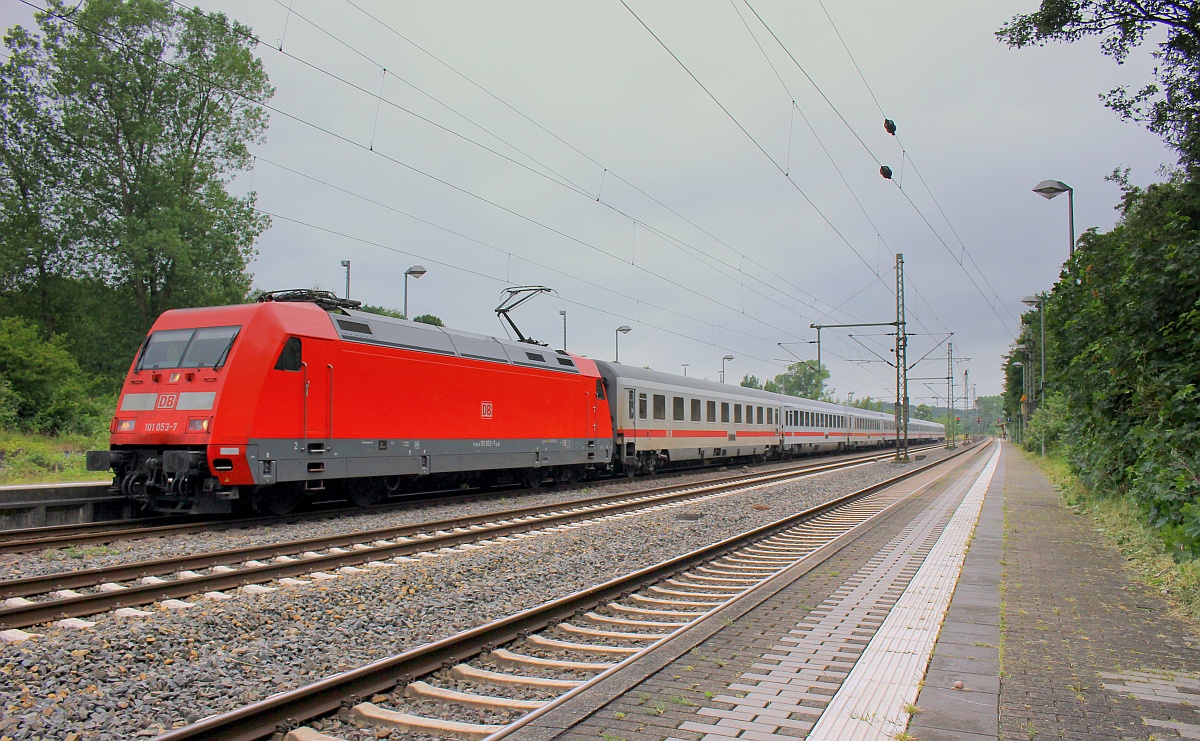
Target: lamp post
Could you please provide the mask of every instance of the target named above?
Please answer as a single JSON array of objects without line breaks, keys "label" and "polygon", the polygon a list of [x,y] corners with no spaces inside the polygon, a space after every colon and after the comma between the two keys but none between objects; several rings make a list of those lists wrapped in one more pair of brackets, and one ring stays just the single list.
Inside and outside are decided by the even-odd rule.
[{"label": "lamp post", "polygon": [[683,371],[683,375],[686,379],[687,375],[687,369],[690,365],[688,363],[684,363],[682,364],[681,364]]},{"label": "lamp post", "polygon": [[[1025,403],[1022,398],[1019,409],[1018,416],[1018,438],[1015,442],[1018,444],[1023,444],[1024,421],[1025,413]],[[1021,361],[1013,361],[1012,366],[1016,368],[1020,368],[1022,373],[1022,390],[1024,395],[1025,380],[1026,376],[1024,369],[1024,363]],[[1023,346],[1018,344],[1017,349],[1023,349]]]},{"label": "lamp post", "polygon": [[418,279],[428,271],[421,265],[414,265],[405,271],[404,292],[404,302],[403,311],[405,319],[411,319],[408,312],[408,278],[411,276]]},{"label": "lamp post", "polygon": [[630,326],[622,325],[615,329],[615,358],[614,362],[619,362],[619,339],[620,335],[629,333],[632,329]]},{"label": "lamp post", "polygon": [[346,269],[346,279],[345,298],[349,300],[350,296],[351,264],[350,260],[342,260],[340,264]]},{"label": "lamp post", "polygon": [[733,355],[727,355],[722,358],[722,364],[720,376],[720,382],[723,383],[725,382],[725,364],[727,361],[731,361],[735,359]]},{"label": "lamp post", "polygon": [[565,351],[567,348],[567,310],[561,310],[557,313],[559,313],[562,318],[563,324],[563,345],[562,349]]},{"label": "lamp post", "polygon": [[[1039,351],[1040,363],[1040,372],[1035,392],[1035,403],[1039,404],[1044,399],[1045,377],[1045,348],[1044,325],[1044,296],[1026,296],[1021,302],[1027,305],[1037,307],[1040,321]],[[1045,441],[1043,436],[1041,443],[1041,455],[1045,456]]]},{"label": "lamp post", "polygon": [[1075,246],[1075,236],[1073,206],[1073,188],[1061,181],[1055,180],[1045,180],[1040,182],[1034,187],[1033,192],[1037,193],[1047,199],[1051,199],[1064,192],[1068,193],[1069,201],[1069,225],[1070,235],[1069,256],[1073,258]]}]

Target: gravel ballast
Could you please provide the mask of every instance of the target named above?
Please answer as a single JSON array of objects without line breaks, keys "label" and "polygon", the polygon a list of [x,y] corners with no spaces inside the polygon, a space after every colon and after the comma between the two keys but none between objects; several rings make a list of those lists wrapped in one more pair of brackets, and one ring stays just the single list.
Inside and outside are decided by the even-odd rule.
[{"label": "gravel ballast", "polygon": [[[0,694],[5,698],[0,733],[17,741],[42,738],[125,739],[153,735],[494,620],[757,527],[899,473],[903,467],[883,461],[797,481],[536,535],[482,548],[419,559],[257,596],[238,593],[233,599],[217,602],[196,597],[192,608],[133,619],[101,614],[93,628],[81,631],[50,626],[34,629],[44,636],[20,643],[0,646]],[[511,502],[483,503],[503,510]],[[423,509],[415,521],[432,519]],[[939,450],[928,453],[931,461],[944,454]]]}]

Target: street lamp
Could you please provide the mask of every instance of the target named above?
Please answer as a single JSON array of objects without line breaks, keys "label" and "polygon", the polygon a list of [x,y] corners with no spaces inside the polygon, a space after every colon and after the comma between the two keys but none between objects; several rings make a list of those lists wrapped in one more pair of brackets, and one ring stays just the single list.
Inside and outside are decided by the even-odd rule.
[{"label": "street lamp", "polygon": [[[1025,415],[1025,401],[1021,400],[1018,413],[1018,438],[1015,442],[1018,444],[1023,444],[1023,439]],[[1022,375],[1022,395],[1024,396],[1025,383],[1027,375],[1024,370],[1024,363],[1021,361],[1014,361],[1011,365],[1015,368],[1020,368]],[[1016,349],[1024,349],[1024,345],[1018,345]]]},{"label": "street lamp", "polygon": [[404,275],[405,279],[404,284],[404,300],[403,311],[405,319],[410,319],[408,311],[408,278],[411,276],[418,279],[428,271],[421,265],[415,265],[406,270]]},{"label": "street lamp", "polygon": [[340,264],[346,269],[346,281],[345,298],[350,299],[350,282],[351,264],[350,260],[342,260]]},{"label": "street lamp", "polygon": [[567,348],[567,310],[559,310],[558,314],[562,317],[563,325],[563,345],[562,349],[565,351]]},{"label": "street lamp", "polygon": [[1073,188],[1061,181],[1055,180],[1045,180],[1040,182],[1034,187],[1033,192],[1037,193],[1047,199],[1051,199],[1064,192],[1068,193],[1069,201],[1069,218],[1070,242],[1069,256],[1073,258],[1075,246],[1075,237],[1073,203]]},{"label": "street lamp", "polygon": [[687,363],[680,364],[681,365],[683,369],[683,376],[687,378],[687,369],[690,365]]},{"label": "street lamp", "polygon": [[[1027,296],[1020,300],[1026,306],[1038,306],[1038,316],[1039,324],[1038,339],[1040,346],[1038,355],[1042,361],[1042,372],[1038,376],[1037,387],[1033,397],[1039,405],[1045,400],[1046,392],[1046,307],[1045,296]],[[1042,439],[1042,455],[1046,455],[1046,440]]]},{"label": "street lamp", "polygon": [[632,329],[630,326],[622,325],[615,329],[615,358],[614,362],[619,362],[619,339],[620,335],[629,333]]},{"label": "street lamp", "polygon": [[731,361],[735,359],[733,355],[727,355],[722,358],[722,364],[720,376],[720,382],[723,383],[725,382],[725,364],[727,361]]}]

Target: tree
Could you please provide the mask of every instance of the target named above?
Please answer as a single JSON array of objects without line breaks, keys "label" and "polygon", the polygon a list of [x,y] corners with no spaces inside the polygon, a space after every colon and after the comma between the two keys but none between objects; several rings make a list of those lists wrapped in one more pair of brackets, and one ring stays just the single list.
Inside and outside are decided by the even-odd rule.
[{"label": "tree", "polygon": [[399,319],[403,319],[404,315],[400,311],[377,305],[363,304],[360,308],[361,311]]},{"label": "tree", "polygon": [[44,342],[35,328],[18,318],[0,318],[0,420],[10,427],[14,425],[35,432],[94,432],[104,415],[98,402],[91,396],[85,376],[59,337]]},{"label": "tree", "polygon": [[763,384],[755,375],[745,375],[740,383],[740,386],[755,389],[763,389]]},{"label": "tree", "polygon": [[436,316],[429,314],[421,315],[414,318],[413,321],[419,323],[423,323],[435,326],[441,327],[445,326],[442,320]]},{"label": "tree", "polygon": [[823,366],[817,364],[815,360],[807,360],[791,364],[785,373],[779,375],[774,379],[783,393],[804,398],[815,399],[822,399],[825,395],[825,382],[830,376],[829,371]]},{"label": "tree", "polygon": [[1125,87],[1119,87],[1102,96],[1107,106],[1125,118],[1143,123],[1177,150],[1184,164],[1192,168],[1200,165],[1200,4],[1192,0],[1042,0],[1039,11],[1017,15],[997,32],[997,37],[1015,49],[1052,41],[1073,42],[1087,36],[1100,36],[1102,51],[1120,64],[1154,31],[1162,31],[1161,40],[1154,52],[1156,81],[1132,93]]},{"label": "tree", "polygon": [[[267,121],[262,105],[273,94],[248,29],[220,15],[178,8],[165,0],[91,0],[78,7],[63,0],[48,0],[46,10],[36,14],[39,36],[16,26],[4,38],[11,57],[0,69],[0,117],[5,155],[0,158],[0,281],[15,310],[38,322],[46,336],[67,328],[73,347],[89,344],[80,334],[103,335],[106,356],[119,356],[123,367],[136,344],[161,312],[171,308],[239,302],[246,298],[252,280],[247,268],[255,240],[270,222],[254,210],[254,196],[234,197],[224,189],[229,178],[250,166],[249,144],[262,140]],[[71,321],[75,295],[95,299],[95,310]]]}]

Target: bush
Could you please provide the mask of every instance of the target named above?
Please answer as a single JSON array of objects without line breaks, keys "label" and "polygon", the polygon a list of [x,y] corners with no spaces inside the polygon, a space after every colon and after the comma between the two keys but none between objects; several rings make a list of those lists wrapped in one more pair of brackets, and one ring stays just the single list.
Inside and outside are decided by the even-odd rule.
[{"label": "bush", "polygon": [[103,427],[109,411],[104,400],[95,398],[91,392],[92,380],[84,375],[60,336],[44,341],[36,329],[20,318],[0,318],[0,425],[38,433],[69,433],[92,434]]},{"label": "bush", "polygon": [[107,432],[98,436],[64,435],[55,437],[7,432],[0,432],[0,484],[21,484],[60,481],[106,480],[111,474],[86,471],[86,451],[107,448]]}]

